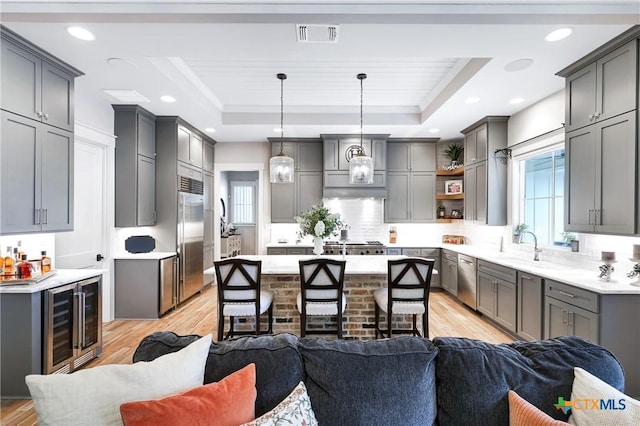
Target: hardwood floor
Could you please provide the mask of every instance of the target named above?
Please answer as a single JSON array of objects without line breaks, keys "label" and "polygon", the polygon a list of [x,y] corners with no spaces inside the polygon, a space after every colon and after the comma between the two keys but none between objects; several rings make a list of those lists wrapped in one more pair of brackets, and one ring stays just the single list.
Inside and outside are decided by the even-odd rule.
[{"label": "hardwood floor", "polygon": [[[172,331],[181,335],[195,334],[202,335],[212,332],[216,337],[216,297],[215,286],[204,290],[202,294],[193,298],[177,310],[166,315],[158,320],[125,321],[117,320],[104,324],[103,333],[103,355],[87,364],[85,368],[108,364],[130,364],[133,354],[140,341],[146,336],[157,331]],[[431,337],[443,336],[475,338],[493,343],[502,343],[514,341],[512,337],[485,321],[482,317],[443,292],[435,292],[430,295],[429,310],[429,325]],[[0,410],[0,425],[37,425],[37,419],[31,400],[2,400]]]}]

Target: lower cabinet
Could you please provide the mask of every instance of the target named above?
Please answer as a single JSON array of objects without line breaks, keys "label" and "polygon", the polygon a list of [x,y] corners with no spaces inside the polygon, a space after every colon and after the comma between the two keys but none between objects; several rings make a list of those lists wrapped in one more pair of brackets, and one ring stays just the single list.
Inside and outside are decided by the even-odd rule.
[{"label": "lower cabinet", "polygon": [[482,313],[511,332],[516,332],[517,317],[516,313],[517,301],[516,297],[517,293],[516,286],[516,271],[502,266],[479,260],[478,263],[477,286],[477,310]]},{"label": "lower cabinet", "polygon": [[[441,257],[439,248],[403,248],[400,254],[412,257],[420,257],[434,260],[434,269],[439,272],[436,274],[432,274],[431,281],[431,288],[440,288],[441,286],[440,282],[441,266]],[[389,256],[389,252],[387,249],[387,253]]]},{"label": "lower cabinet", "polygon": [[517,276],[517,335],[526,340],[537,340],[542,339],[543,321],[543,280],[539,277],[518,271]]},{"label": "lower cabinet", "polygon": [[599,344],[599,295],[576,287],[546,279],[545,284],[545,338],[560,336],[576,336],[586,338]]},{"label": "lower cabinet", "polygon": [[441,266],[440,275],[441,273],[440,281],[441,287],[452,295],[457,297],[458,278],[457,271],[457,254],[447,250],[442,250]]},{"label": "lower cabinet", "polygon": [[141,259],[127,258],[115,259],[114,297],[115,319],[156,319],[160,316],[176,306],[177,298],[177,263],[175,255],[166,255],[166,257]]},{"label": "lower cabinet", "polygon": [[267,247],[267,255],[313,255],[313,248],[309,247]]}]

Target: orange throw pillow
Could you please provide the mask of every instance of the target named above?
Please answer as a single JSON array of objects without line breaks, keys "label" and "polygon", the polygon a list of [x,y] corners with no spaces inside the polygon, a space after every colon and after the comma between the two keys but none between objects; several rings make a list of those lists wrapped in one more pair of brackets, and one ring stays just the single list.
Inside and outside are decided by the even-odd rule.
[{"label": "orange throw pillow", "polygon": [[255,364],[252,363],[219,381],[191,389],[181,393],[156,400],[129,402],[120,405],[120,412],[125,426],[135,426],[216,425],[238,425],[253,420],[255,416],[255,403],[257,392],[255,386],[256,375]]},{"label": "orange throw pillow", "polygon": [[509,426],[552,426],[569,425],[567,423],[554,419],[521,397],[515,392],[511,390],[508,392],[509,414]]}]

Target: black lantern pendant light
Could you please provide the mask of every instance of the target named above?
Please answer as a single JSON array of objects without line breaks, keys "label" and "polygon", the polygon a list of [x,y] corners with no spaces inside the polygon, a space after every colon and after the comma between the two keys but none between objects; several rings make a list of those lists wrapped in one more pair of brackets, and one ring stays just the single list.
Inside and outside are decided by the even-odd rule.
[{"label": "black lantern pendant light", "polygon": [[367,78],[367,74],[361,73],[356,76],[360,81],[360,146],[354,145],[353,147],[353,154],[349,163],[350,184],[373,184],[374,167],[372,157],[366,155],[363,145],[363,80]]},{"label": "black lantern pendant light", "polygon": [[280,73],[276,77],[280,80],[281,86],[281,112],[280,116],[281,120],[280,130],[281,134],[280,139],[280,153],[270,159],[270,183],[293,183],[294,179],[294,159],[283,153],[284,126],[283,128],[283,81],[287,78],[287,74]]}]

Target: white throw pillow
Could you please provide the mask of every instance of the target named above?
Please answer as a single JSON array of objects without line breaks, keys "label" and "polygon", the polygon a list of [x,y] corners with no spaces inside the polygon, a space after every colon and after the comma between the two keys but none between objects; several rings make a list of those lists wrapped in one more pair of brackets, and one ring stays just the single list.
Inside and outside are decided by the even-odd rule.
[{"label": "white throw pillow", "polygon": [[640,402],[628,396],[581,368],[577,367],[574,370],[574,379],[571,396],[572,408],[569,423],[578,426],[626,426],[636,426],[640,424]]},{"label": "white throw pillow", "polygon": [[119,407],[124,402],[162,398],[203,384],[205,366],[212,338],[210,333],[177,352],[167,354],[149,362],[140,362],[129,365],[108,365],[95,367],[65,375],[61,374],[47,375],[29,375],[25,377],[41,426],[53,425],[66,426],[76,425],[81,426],[122,425]]},{"label": "white throw pillow", "polygon": [[311,405],[304,383],[300,382],[286,398],[270,411],[258,418],[240,426],[269,426],[284,425],[288,424],[293,425],[317,426],[318,424],[313,411]]}]

